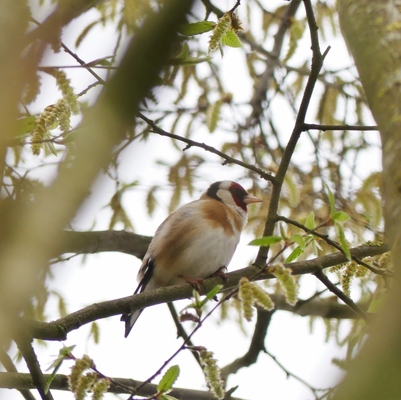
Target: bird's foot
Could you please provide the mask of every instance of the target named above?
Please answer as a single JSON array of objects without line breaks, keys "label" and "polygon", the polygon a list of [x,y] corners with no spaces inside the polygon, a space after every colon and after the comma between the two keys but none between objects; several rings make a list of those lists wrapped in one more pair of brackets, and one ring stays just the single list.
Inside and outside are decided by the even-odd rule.
[{"label": "bird's foot", "polygon": [[182,275],[179,275],[179,278],[183,279],[185,282],[190,284],[193,288],[195,290],[199,293],[200,293],[200,286],[198,286],[204,282],[204,279],[198,278],[197,279]]},{"label": "bird's foot", "polygon": [[221,267],[210,276],[212,277],[217,276],[222,278],[226,284],[227,280],[228,282],[227,268],[224,266]]}]

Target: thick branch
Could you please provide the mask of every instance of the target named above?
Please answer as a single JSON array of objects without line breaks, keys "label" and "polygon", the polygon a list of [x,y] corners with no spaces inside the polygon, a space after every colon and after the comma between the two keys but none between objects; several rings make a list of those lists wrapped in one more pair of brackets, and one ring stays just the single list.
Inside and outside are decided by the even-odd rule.
[{"label": "thick branch", "polygon": [[[25,321],[22,328],[30,332],[33,338],[48,340],[65,340],[69,332],[96,320],[126,313],[153,305],[174,301],[180,299],[190,298],[192,294],[192,286],[188,284],[165,287],[131,296],[126,297],[94,304],[55,321],[47,323],[32,321]],[[314,273],[322,269],[330,267],[347,261],[346,255],[339,253],[332,254],[305,261],[294,262],[285,266],[291,269],[293,274],[298,275]],[[257,274],[259,280],[275,278],[272,274],[261,273],[261,271],[256,265],[235,271],[227,275],[228,280],[225,285],[225,289],[236,287],[240,279],[244,276],[251,279]],[[388,250],[386,245],[380,246],[361,246],[351,250],[351,254],[359,258],[381,254]],[[201,294],[205,294],[218,284],[222,283],[219,277],[208,278],[201,286]]]},{"label": "thick branch", "polygon": [[133,255],[142,259],[146,252],[152,238],[124,231],[117,231],[109,230],[107,231],[91,231],[87,232],[65,231],[62,251],[66,253],[75,253],[79,254],[115,251]]},{"label": "thick branch", "polygon": [[[304,0],[305,7],[309,26],[313,53],[312,60],[311,72],[307,82],[306,86],[293,130],[284,152],[283,156],[277,171],[276,179],[273,183],[273,187],[268,214],[264,230],[263,236],[269,236],[273,235],[274,230],[277,220],[277,214],[282,186],[290,164],[293,153],[303,130],[306,115],[315,85],[322,67],[325,56],[328,50],[321,54],[317,33],[317,27],[311,4],[309,0]],[[263,266],[266,261],[269,249],[268,247],[261,247],[255,262],[258,266]]]},{"label": "thick branch", "polygon": [[[17,389],[34,389],[34,387],[31,375],[26,373],[10,373],[0,372],[0,388]],[[181,388],[176,388],[171,392],[169,393],[170,395],[183,400],[195,400],[209,400],[214,399],[213,395],[208,391],[193,390]],[[130,379],[118,378],[113,378],[108,393],[131,393],[131,391],[142,384],[142,382]],[[66,375],[57,374],[50,385],[50,389],[55,390],[62,390],[69,391],[68,379]],[[141,395],[150,396],[157,392],[157,385],[151,384],[147,384],[141,392]],[[226,400],[242,400],[233,396]],[[51,376],[45,373],[44,377],[46,380]],[[121,387],[125,387],[132,388],[128,391]],[[115,385],[113,382],[117,383],[119,385]]]}]

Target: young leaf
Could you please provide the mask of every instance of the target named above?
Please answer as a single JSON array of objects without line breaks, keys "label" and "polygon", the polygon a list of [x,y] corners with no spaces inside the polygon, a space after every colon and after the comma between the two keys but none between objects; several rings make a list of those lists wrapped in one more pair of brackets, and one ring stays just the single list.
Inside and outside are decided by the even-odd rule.
[{"label": "young leaf", "polygon": [[295,234],[297,235],[292,235],[290,238],[290,240],[297,244],[300,248],[305,249],[306,245],[305,240],[303,236],[299,235]]},{"label": "young leaf", "polygon": [[335,226],[337,237],[339,241],[343,251],[346,256],[348,260],[351,260],[351,255],[349,246],[347,241],[345,237],[344,231],[342,225],[338,223],[336,223]]},{"label": "young leaf", "polygon": [[334,219],[335,207],[335,200],[334,196],[332,192],[328,186],[327,184],[323,183],[323,184],[326,189],[330,205],[330,214],[332,219]]},{"label": "young leaf", "polygon": [[202,307],[209,301],[215,297],[223,287],[223,285],[216,285],[215,287],[210,290],[200,304],[201,308]]},{"label": "young leaf", "polygon": [[208,56],[206,57],[201,57],[197,58],[193,57],[181,58],[182,57],[174,58],[169,60],[169,64],[172,65],[192,66],[203,62],[207,62],[211,60],[213,58]]},{"label": "young leaf", "polygon": [[350,218],[349,214],[343,211],[335,211],[332,216],[333,220],[337,222],[344,222],[349,220]]},{"label": "young leaf", "polygon": [[57,358],[51,365],[49,369],[53,367],[54,369],[52,373],[46,382],[44,390],[46,394],[48,392],[51,384],[55,377],[57,372],[61,366],[61,365],[65,359],[70,358],[71,351],[75,348],[75,345],[74,345],[67,347],[63,347],[59,352],[59,354]]},{"label": "young leaf", "polygon": [[158,392],[163,392],[165,393],[169,391],[172,387],[179,375],[180,371],[180,369],[178,365],[174,365],[169,368],[164,375],[157,387]]},{"label": "young leaf", "polygon": [[257,246],[262,246],[264,247],[269,246],[278,242],[282,241],[284,239],[280,236],[268,236],[264,237],[255,239],[248,243],[248,245]]},{"label": "young leaf", "polygon": [[285,261],[285,263],[289,263],[293,261],[297,258],[302,254],[304,250],[299,246],[297,246],[291,253],[287,258]]},{"label": "young leaf", "polygon": [[379,297],[373,299],[371,302],[367,311],[369,313],[376,313],[379,311],[388,295],[389,294],[385,293]]},{"label": "young leaf", "polygon": [[183,35],[187,36],[191,36],[200,34],[211,31],[215,27],[216,23],[212,21],[201,21],[199,22],[186,24],[179,27],[178,32]]},{"label": "young leaf", "polygon": [[311,211],[311,212],[306,219],[304,224],[306,228],[311,229],[309,230],[314,230],[316,226],[315,223],[315,216],[313,211]]},{"label": "young leaf", "polygon": [[222,39],[222,43],[227,46],[231,47],[236,48],[242,47],[242,44],[237,34],[231,29],[229,29],[223,37]]},{"label": "young leaf", "polygon": [[29,116],[18,119],[17,133],[18,137],[19,135],[23,135],[31,131],[35,128],[36,122],[36,117],[34,116]]},{"label": "young leaf", "polygon": [[169,395],[164,394],[160,396],[160,400],[178,400],[178,399],[174,397]]}]

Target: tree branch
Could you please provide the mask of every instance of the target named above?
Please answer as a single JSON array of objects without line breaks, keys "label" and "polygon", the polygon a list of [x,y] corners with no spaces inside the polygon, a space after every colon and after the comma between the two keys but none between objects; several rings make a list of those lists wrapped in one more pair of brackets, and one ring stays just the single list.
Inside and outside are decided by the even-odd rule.
[{"label": "tree branch", "polygon": [[[277,220],[277,212],[281,195],[282,186],[296,145],[300,137],[305,120],[306,115],[312,95],[319,74],[323,64],[324,59],[329,49],[328,49],[321,55],[317,32],[317,27],[310,0],[304,0],[304,1],[310,33],[312,46],[312,61],[311,72],[308,79],[298,113],[293,131],[285,149],[284,153],[276,174],[276,179],[273,183],[273,188],[268,213],[263,236],[269,236],[273,235],[274,230]],[[268,247],[261,247],[257,256],[255,264],[261,266],[265,264],[269,249]]]},{"label": "tree branch", "polygon": [[32,381],[33,386],[37,389],[40,395],[42,400],[53,400],[53,397],[50,391],[46,392],[45,387],[46,381],[41,370],[39,363],[31,343],[30,339],[24,334],[15,341],[26,363],[29,370]]},{"label": "tree branch", "polygon": [[[0,362],[3,366],[6,371],[12,373],[18,374],[19,376],[17,369],[14,364],[12,360],[6,352],[2,349],[0,349]],[[34,396],[29,390],[25,389],[19,389],[17,388],[25,400],[35,400]],[[29,375],[32,382],[32,378],[30,374]],[[11,388],[15,388],[13,385]],[[1,377],[0,380],[1,382]],[[32,385],[33,387],[33,382]],[[1,388],[1,383],[0,386]]]},{"label": "tree branch", "polygon": [[263,170],[251,164],[246,163],[242,161],[229,156],[213,147],[178,135],[171,133],[167,132],[159,127],[151,120],[141,113],[138,113],[139,117],[143,120],[149,125],[153,132],[158,134],[162,136],[166,136],[183,142],[188,145],[183,149],[186,150],[192,147],[198,147],[217,155],[225,160],[223,165],[228,164],[235,164],[241,166],[258,174],[262,178],[268,181],[274,181],[274,177],[270,173]]},{"label": "tree branch", "polygon": [[[188,298],[192,296],[192,286],[188,284],[169,286],[118,299],[98,303],[91,305],[57,320],[48,323],[33,321],[21,320],[21,330],[29,332],[32,337],[45,340],[65,340],[68,333],[98,319],[106,318],[162,303]],[[339,252],[309,260],[290,263],[284,266],[291,269],[293,274],[298,275],[314,273],[318,271],[347,261],[346,256]],[[274,279],[274,275],[261,272],[260,268],[251,266],[228,274],[224,290],[236,287],[241,277],[253,278],[257,274],[257,280]],[[361,246],[351,249],[351,254],[359,258],[381,254],[389,250],[385,244],[380,246]],[[222,281],[220,277],[211,277],[200,285],[201,294],[205,294]]]},{"label": "tree branch", "polygon": [[368,315],[355,304],[348,296],[329,280],[327,276],[323,272],[322,270],[317,270],[314,274],[326,287],[346,304],[361,318],[368,322]]},{"label": "tree branch", "polygon": [[378,127],[376,126],[353,125],[329,125],[313,124],[309,124],[305,123],[301,126],[303,131],[312,130],[317,130],[326,131],[330,130],[335,131],[341,130],[342,131],[378,131]]},{"label": "tree branch", "polygon": [[250,345],[247,352],[241,357],[236,359],[236,360],[221,369],[221,377],[225,382],[230,374],[234,374],[240,369],[256,363],[259,353],[265,351],[264,341],[266,336],[267,330],[270,324],[274,311],[268,311],[258,308],[257,313],[257,320],[256,324]]},{"label": "tree branch", "polygon": [[317,397],[317,393],[320,392],[327,392],[330,390],[328,389],[322,389],[311,386],[311,385],[299,376],[289,371],[277,358],[277,357],[270,353],[269,351],[265,350],[265,353],[283,370],[287,376],[287,377],[291,377],[295,379],[310,389],[316,397],[316,399],[321,399],[325,398],[325,396]]},{"label": "tree branch", "polygon": [[[24,373],[10,373],[0,372],[0,388],[4,388],[24,390],[33,389],[35,388],[30,374]],[[174,388],[169,394],[177,398],[185,400],[195,399],[198,400],[210,400],[214,399],[213,395],[209,392],[197,390],[193,390],[181,388]],[[134,389],[142,384],[142,382],[130,379],[118,378],[112,378],[111,385],[108,391],[110,393],[122,393],[127,394],[131,393]],[[70,391],[68,381],[68,377],[65,375],[57,374],[51,383],[50,389],[55,390],[61,390]],[[150,396],[157,392],[157,385],[153,384],[148,384],[142,388],[141,394],[145,396]],[[241,400],[240,398],[230,397],[226,400]],[[43,374],[45,380],[49,379],[50,374]],[[124,389],[122,388],[125,387],[130,388],[130,390]],[[117,385],[113,383],[114,381]]]},{"label": "tree branch", "polygon": [[[339,251],[343,252],[345,254],[343,249],[340,244],[333,240],[329,238],[327,234],[322,234],[314,230],[308,228],[302,224],[288,218],[280,215],[281,216],[277,216],[277,220],[282,221],[286,223],[297,227],[325,241],[325,242]],[[368,269],[375,274],[388,277],[393,275],[391,271],[383,270],[374,267],[363,261],[357,257],[351,256],[352,260]]]},{"label": "tree branch", "polygon": [[105,252],[108,251],[115,251],[133,255],[141,259],[142,259],[146,252],[152,238],[152,237],[140,235],[124,231],[106,230],[108,231],[91,231],[87,232],[69,231],[65,231],[63,234],[64,236],[62,252],[67,253],[75,253],[79,254]]},{"label": "tree branch", "polygon": [[[187,344],[189,346],[194,346],[194,343],[193,343],[181,322],[178,314],[172,302],[167,302],[170,313],[172,317],[177,330],[177,337],[181,337]],[[199,365],[201,368],[201,361],[198,352],[191,351],[192,354]]]}]

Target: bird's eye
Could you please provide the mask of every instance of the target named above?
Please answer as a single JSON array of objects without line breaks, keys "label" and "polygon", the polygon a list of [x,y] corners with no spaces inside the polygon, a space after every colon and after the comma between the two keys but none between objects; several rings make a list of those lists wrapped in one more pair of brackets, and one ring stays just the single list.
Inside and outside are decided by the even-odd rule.
[{"label": "bird's eye", "polygon": [[230,188],[230,191],[233,196],[243,197],[246,196],[247,193],[245,191],[238,188]]}]

